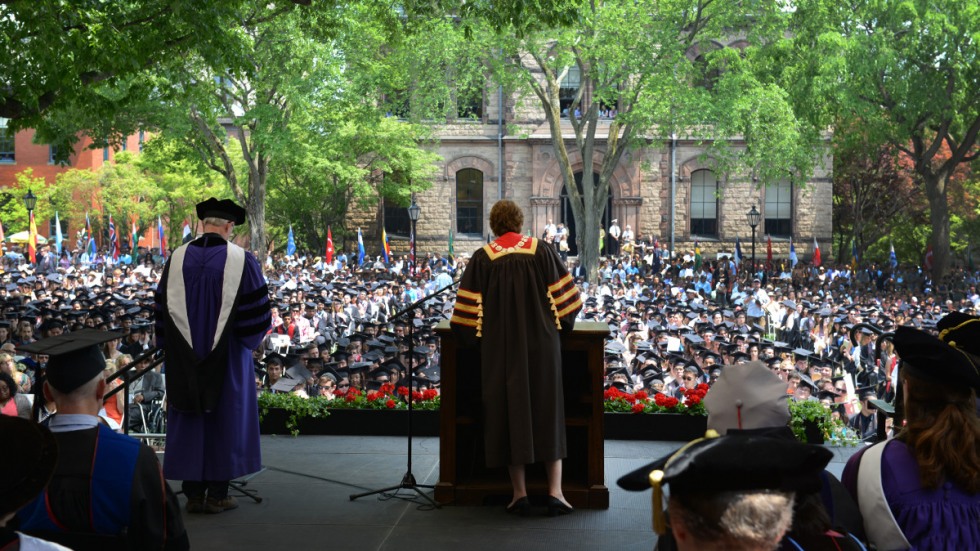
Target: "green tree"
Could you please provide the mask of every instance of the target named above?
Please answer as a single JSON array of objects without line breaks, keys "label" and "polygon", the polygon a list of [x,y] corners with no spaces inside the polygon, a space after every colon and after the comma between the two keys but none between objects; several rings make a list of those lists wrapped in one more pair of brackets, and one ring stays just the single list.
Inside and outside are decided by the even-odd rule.
[{"label": "green tree", "polygon": [[[790,38],[774,49],[784,84],[791,92],[799,112],[818,125],[829,125],[838,120],[861,121],[862,132],[854,136],[866,141],[869,149],[885,143],[909,156],[929,203],[934,279],[939,280],[950,267],[950,180],[958,167],[980,157],[976,139],[980,130],[980,63],[977,31],[980,27],[980,6],[974,0],[890,0],[841,3],[830,0],[801,0],[794,3]],[[941,154],[948,147],[948,157]]]},{"label": "green tree", "polygon": [[[631,150],[679,135],[707,141],[721,172],[740,173],[753,172],[763,183],[777,181],[790,172],[804,182],[814,160],[812,145],[778,86],[757,79],[751,53],[712,48],[710,40],[744,33],[749,43],[764,43],[777,37],[781,18],[778,1],[753,2],[751,11],[741,3],[710,0],[618,0],[601,2],[575,2],[576,25],[532,31],[510,27],[490,42],[487,51],[500,51],[503,55],[491,58],[496,77],[509,88],[521,91],[543,110],[576,222],[579,256],[590,277],[595,277],[599,256],[599,230],[614,169]],[[598,174],[595,184],[576,188],[569,146],[577,149],[583,161],[582,174]],[[562,108],[562,86],[576,75],[579,83],[564,114]],[[736,148],[726,145],[725,136],[743,136],[748,145]],[[616,108],[618,114],[610,121],[599,117],[602,106]],[[696,63],[691,61],[692,52],[703,52]],[[593,153],[602,152],[598,166]]]},{"label": "green tree", "polygon": [[304,136],[295,140],[295,146],[276,159],[270,185],[269,204],[269,221],[278,243],[284,244],[288,226],[293,226],[298,246],[310,250],[322,250],[326,241],[326,228],[332,225],[334,238],[338,239],[344,234],[343,225],[351,208],[365,209],[377,205],[381,197],[399,204],[407,204],[412,194],[430,187],[439,156],[419,145],[428,136],[426,127],[391,118],[381,117],[375,109],[355,111],[351,110],[328,109],[313,111],[307,121],[296,121],[294,131]]}]

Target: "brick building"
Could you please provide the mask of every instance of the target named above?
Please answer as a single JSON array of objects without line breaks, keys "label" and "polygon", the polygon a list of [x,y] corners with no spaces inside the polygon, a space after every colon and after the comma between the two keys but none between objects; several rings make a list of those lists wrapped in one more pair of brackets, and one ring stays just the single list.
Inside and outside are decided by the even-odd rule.
[{"label": "brick building", "polygon": [[[76,144],[67,165],[56,164],[54,146],[34,143],[35,130],[31,129],[22,130],[15,133],[8,130],[6,119],[0,119],[0,189],[14,185],[17,175],[30,167],[34,178],[43,177],[48,185],[54,184],[58,175],[72,169],[97,169],[107,163],[114,161],[117,150],[110,147],[95,149],[90,149],[93,140],[85,136]],[[128,137],[118,150],[141,151],[145,135],[141,132]],[[47,221],[37,221],[39,235],[49,236],[54,233],[54,219]],[[68,220],[62,220],[64,236],[70,235],[79,228],[67,228]]]}]

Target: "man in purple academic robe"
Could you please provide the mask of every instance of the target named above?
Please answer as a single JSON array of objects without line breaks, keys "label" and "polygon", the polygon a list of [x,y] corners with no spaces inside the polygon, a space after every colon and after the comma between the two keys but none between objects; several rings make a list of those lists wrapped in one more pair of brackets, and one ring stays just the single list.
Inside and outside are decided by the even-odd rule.
[{"label": "man in purple academic robe", "polygon": [[165,478],[181,481],[189,513],[217,513],[237,507],[237,502],[228,495],[228,481],[261,469],[258,417],[252,357],[252,351],[259,346],[270,325],[270,306],[267,287],[258,262],[251,254],[229,241],[235,225],[245,222],[245,210],[231,201],[211,198],[197,205],[197,213],[204,226],[204,234],[178,248],[169,258],[155,295],[157,344],[166,351],[165,369],[168,405],[167,444],[164,465]]}]

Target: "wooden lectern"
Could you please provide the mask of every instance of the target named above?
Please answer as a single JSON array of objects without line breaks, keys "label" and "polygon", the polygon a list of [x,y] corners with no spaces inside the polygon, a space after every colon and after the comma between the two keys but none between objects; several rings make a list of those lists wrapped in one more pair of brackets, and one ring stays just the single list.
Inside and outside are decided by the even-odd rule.
[{"label": "wooden lectern", "polygon": [[[481,363],[478,349],[461,349],[446,320],[435,328],[441,339],[440,477],[435,489],[435,498],[438,502],[462,505],[481,505],[490,500],[508,502],[511,497],[511,485],[506,469],[487,469],[485,462],[482,422]],[[563,491],[567,500],[576,508],[608,509],[609,493],[604,480],[603,367],[604,342],[609,333],[608,324],[593,322],[579,322],[571,335],[562,339],[563,382],[565,406],[568,454],[563,463]],[[527,467],[528,492],[532,496],[545,494],[547,486],[542,464]]]}]

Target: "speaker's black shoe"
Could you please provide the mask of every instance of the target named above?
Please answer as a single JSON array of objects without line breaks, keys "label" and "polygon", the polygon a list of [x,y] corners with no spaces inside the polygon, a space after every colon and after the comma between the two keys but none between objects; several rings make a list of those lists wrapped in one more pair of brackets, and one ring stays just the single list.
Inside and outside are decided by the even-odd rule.
[{"label": "speaker's black shoe", "polygon": [[531,508],[530,500],[525,496],[506,507],[506,512],[510,514],[515,514],[522,517],[527,516]]},{"label": "speaker's black shoe", "polygon": [[567,505],[560,500],[552,496],[549,496],[547,504],[547,508],[548,516],[553,517],[572,513],[575,509],[568,505]]}]

